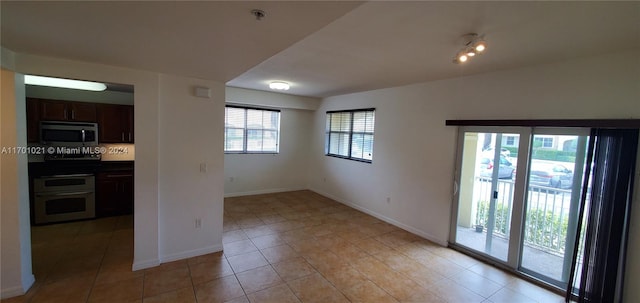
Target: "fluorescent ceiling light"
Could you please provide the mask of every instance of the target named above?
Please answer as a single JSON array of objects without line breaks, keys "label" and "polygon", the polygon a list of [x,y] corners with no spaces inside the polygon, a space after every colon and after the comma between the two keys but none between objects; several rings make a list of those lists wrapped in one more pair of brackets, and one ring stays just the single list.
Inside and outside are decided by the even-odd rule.
[{"label": "fluorescent ceiling light", "polygon": [[290,86],[289,84],[285,82],[276,81],[269,83],[269,87],[274,90],[289,90]]},{"label": "fluorescent ceiling light", "polygon": [[29,75],[25,75],[25,84],[43,86],[55,87],[64,88],[85,90],[92,91],[104,91],[108,87],[103,83],[87,81],[75,80],[58,78],[38,76]]}]

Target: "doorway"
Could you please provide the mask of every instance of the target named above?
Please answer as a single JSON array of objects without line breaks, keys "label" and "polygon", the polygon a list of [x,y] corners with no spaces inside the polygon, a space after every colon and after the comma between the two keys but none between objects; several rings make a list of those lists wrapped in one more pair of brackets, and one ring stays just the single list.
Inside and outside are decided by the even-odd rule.
[{"label": "doorway", "polygon": [[451,244],[455,247],[532,277],[559,288],[565,288],[569,277],[575,238],[582,234],[577,230],[578,208],[585,165],[585,153],[589,137],[587,129],[521,128],[468,128],[460,128],[459,134],[455,200],[451,228]]}]

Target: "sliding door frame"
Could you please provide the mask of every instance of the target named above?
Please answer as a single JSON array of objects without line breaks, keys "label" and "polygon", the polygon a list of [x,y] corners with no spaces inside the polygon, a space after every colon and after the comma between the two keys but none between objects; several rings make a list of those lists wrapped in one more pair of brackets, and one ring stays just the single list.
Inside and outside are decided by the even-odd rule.
[{"label": "sliding door frame", "polygon": [[[559,292],[563,288],[544,276],[533,271],[522,267],[522,256],[524,241],[524,225],[526,216],[529,176],[534,135],[567,135],[584,136],[588,138],[590,133],[588,128],[578,127],[565,127],[495,126],[459,126],[457,137],[456,159],[454,177],[454,191],[452,201],[449,242],[451,247],[490,262],[504,269],[508,270],[528,279],[544,283],[547,287]],[[506,261],[494,257],[484,252],[475,250],[462,244],[457,244],[457,223],[459,207],[460,190],[459,185],[461,180],[465,133],[478,133],[519,134],[519,140],[514,189],[512,204],[508,251]],[[581,183],[583,178],[583,167],[575,168],[573,172],[581,174],[580,178],[574,178],[574,183]],[[579,232],[575,231],[567,233],[567,240],[572,242]],[[496,144],[496,149],[500,148],[500,144]],[[578,191],[574,191],[576,195],[580,195]],[[584,161],[584,155],[582,155],[582,161]]]},{"label": "sliding door frame", "polygon": [[[452,203],[449,242],[452,247],[502,265],[507,268],[517,270],[519,259],[520,249],[520,245],[511,245],[512,238],[516,240],[520,243],[523,235],[522,224],[523,219],[524,201],[519,197],[523,197],[526,190],[525,180],[528,174],[527,160],[530,148],[531,127],[502,127],[480,126],[463,126],[458,129],[455,170],[454,177],[454,191]],[[507,261],[501,260],[483,252],[477,251],[460,244],[456,243],[457,229],[457,220],[459,207],[458,203],[460,190],[459,187],[461,176],[461,165],[462,161],[465,135],[466,132],[483,133],[517,134],[520,136],[519,141],[519,154],[517,158],[516,167],[517,166],[514,192],[512,204],[512,212],[509,236],[510,245],[508,246]],[[495,152],[499,152],[499,145]]]}]

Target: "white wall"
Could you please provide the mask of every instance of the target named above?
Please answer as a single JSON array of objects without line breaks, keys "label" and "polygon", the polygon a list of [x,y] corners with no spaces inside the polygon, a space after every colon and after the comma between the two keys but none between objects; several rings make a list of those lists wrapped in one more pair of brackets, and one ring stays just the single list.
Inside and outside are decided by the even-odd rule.
[{"label": "white wall", "polygon": [[[167,75],[160,75],[160,95],[159,143],[160,150],[159,167],[160,200],[159,205],[160,257],[162,262],[171,261],[222,250],[223,179],[224,159],[223,155],[224,95],[224,85],[220,83]],[[209,87],[212,92],[210,99],[194,97],[192,93],[193,86]],[[196,228],[195,219],[201,219],[201,228]],[[206,172],[201,171],[201,164],[206,165]]]},{"label": "white wall", "polygon": [[313,117],[313,112],[302,110],[282,109],[280,122],[281,126],[279,147],[281,151],[277,154],[224,154],[224,188],[225,196],[235,196],[307,189],[308,156],[310,151],[309,147]]},{"label": "white wall", "polygon": [[279,154],[224,154],[225,171],[224,188],[225,196],[234,196],[307,189],[307,178],[309,149],[312,121],[314,116],[312,110],[316,110],[320,103],[320,99],[231,87],[226,87],[226,99],[228,103],[281,109]]},{"label": "white wall", "polygon": [[[495,119],[640,118],[640,52],[625,52],[515,70],[505,71],[326,98],[315,115],[314,132],[310,161],[309,180],[311,189],[385,219],[443,245],[448,240],[456,143],[456,128],[445,126],[445,119]],[[373,163],[368,164],[324,156],[325,111],[330,110],[366,108],[376,107],[376,118]],[[633,253],[640,250],[640,223],[631,225],[630,237],[628,286],[640,279],[640,255]],[[626,298],[640,298],[640,289],[627,287]],[[640,205],[636,201],[632,221],[640,221]],[[391,203],[386,204],[386,197],[391,197]]]},{"label": "white wall", "polygon": [[[4,298],[22,294],[34,283],[31,264],[30,221],[29,216],[29,194],[27,162],[27,156],[23,154],[14,154],[8,153],[0,156],[0,246],[0,298]],[[26,146],[26,108],[24,102],[16,102],[16,100],[24,99],[24,87],[23,76],[3,68],[0,76],[2,91],[0,110],[1,121],[0,146],[5,147],[11,147]]]},{"label": "white wall", "polygon": [[226,87],[226,100],[228,103],[232,103],[248,105],[253,105],[280,108],[311,110],[316,110],[320,104],[320,99],[316,98],[292,95],[263,91],[232,87]]}]

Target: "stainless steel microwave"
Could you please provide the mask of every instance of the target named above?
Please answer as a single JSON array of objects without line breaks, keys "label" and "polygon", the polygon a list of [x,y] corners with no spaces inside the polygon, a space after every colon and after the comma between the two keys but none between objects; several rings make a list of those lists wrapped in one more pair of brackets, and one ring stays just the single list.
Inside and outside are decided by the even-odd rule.
[{"label": "stainless steel microwave", "polygon": [[81,122],[44,121],[43,121],[40,122],[39,140],[41,144],[56,146],[76,147],[89,146],[94,146],[98,145],[98,127],[97,123]]}]

